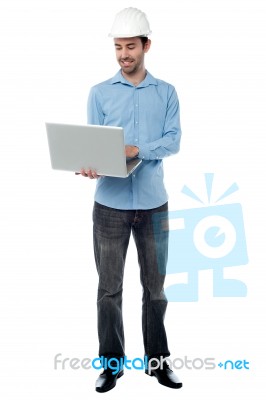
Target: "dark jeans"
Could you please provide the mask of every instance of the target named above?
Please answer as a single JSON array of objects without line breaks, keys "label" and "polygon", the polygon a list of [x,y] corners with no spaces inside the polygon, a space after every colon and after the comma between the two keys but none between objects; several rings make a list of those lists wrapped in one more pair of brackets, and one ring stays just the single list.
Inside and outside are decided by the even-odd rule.
[{"label": "dark jeans", "polygon": [[[160,355],[170,356],[164,324],[164,319],[167,303],[163,288],[165,277],[168,249],[168,229],[161,229],[154,231],[152,217],[154,213],[165,212],[167,216],[168,203],[158,208],[147,210],[120,210],[107,207],[95,202],[93,212],[93,226],[95,258],[99,279],[97,305],[98,316],[99,355],[106,357],[125,357],[123,320],[122,315],[122,301],[123,279],[126,255],[130,237],[132,231],[137,249],[140,269],[140,280],[143,288],[142,309],[142,328],[145,354],[149,357]],[[160,269],[158,265],[158,258],[160,262]]]}]

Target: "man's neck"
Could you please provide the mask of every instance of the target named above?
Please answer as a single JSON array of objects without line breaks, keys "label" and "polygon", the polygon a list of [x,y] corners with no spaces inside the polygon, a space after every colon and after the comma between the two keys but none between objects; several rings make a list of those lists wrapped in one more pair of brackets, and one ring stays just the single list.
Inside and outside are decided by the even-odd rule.
[{"label": "man's neck", "polygon": [[140,71],[139,71],[132,75],[131,74],[127,74],[122,71],[121,71],[124,78],[135,86],[137,86],[145,79],[147,72],[145,68],[144,68]]}]

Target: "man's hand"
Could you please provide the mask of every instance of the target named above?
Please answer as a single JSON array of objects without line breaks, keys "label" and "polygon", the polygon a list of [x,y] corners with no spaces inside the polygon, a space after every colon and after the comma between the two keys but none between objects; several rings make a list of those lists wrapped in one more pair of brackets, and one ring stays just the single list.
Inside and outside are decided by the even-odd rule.
[{"label": "man's hand", "polygon": [[[102,175],[98,175],[96,171],[94,170],[88,169],[90,170],[81,169],[79,173],[78,172],[74,173],[77,175],[80,174],[85,177],[87,177],[91,179],[99,179],[100,177],[104,177]],[[137,146],[127,145],[125,147],[125,151],[126,157],[131,158],[133,158],[137,156],[139,152],[139,148]]]},{"label": "man's hand", "polygon": [[88,169],[90,170],[81,169],[80,173],[76,173],[76,174],[80,174],[85,177],[87,177],[91,179],[97,179],[103,176],[97,174],[96,171],[92,170]]},{"label": "man's hand", "polygon": [[126,144],[125,149],[126,157],[133,158],[137,156],[139,152],[139,148],[137,146],[127,145]]}]

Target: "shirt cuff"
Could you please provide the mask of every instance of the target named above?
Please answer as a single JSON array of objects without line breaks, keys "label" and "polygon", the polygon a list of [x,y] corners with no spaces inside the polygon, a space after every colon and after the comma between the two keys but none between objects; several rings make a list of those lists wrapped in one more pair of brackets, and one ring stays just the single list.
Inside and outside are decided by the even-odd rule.
[{"label": "shirt cuff", "polygon": [[143,159],[149,160],[147,159],[149,159],[150,151],[149,144],[143,144],[145,145],[140,145],[139,148],[138,158]]},{"label": "shirt cuff", "polygon": [[156,155],[156,148],[153,143],[149,143],[142,145],[139,147],[139,151],[138,158],[145,160],[159,160],[163,157],[159,157],[158,155],[158,151]]}]

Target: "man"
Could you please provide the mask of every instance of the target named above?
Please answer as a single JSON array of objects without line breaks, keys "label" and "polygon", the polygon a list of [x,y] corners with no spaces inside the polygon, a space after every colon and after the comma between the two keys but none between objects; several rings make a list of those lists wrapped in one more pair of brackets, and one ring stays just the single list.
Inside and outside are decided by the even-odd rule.
[{"label": "man", "polygon": [[[96,189],[93,215],[94,251],[99,280],[97,304],[98,316],[99,356],[108,361],[120,360],[125,356],[122,311],[123,274],[128,243],[132,232],[136,244],[140,269],[140,278],[143,289],[142,325],[145,354],[148,360],[159,360],[170,355],[164,324],[164,319],[167,303],[163,289],[167,259],[168,239],[168,231],[162,229],[155,233],[152,217],[157,213],[168,212],[167,194],[163,182],[163,168],[162,159],[178,152],[181,134],[179,118],[179,107],[177,95],[173,86],[163,81],[154,78],[145,68],[144,59],[152,44],[148,36],[151,32],[146,16],[143,12],[135,8],[126,8],[117,14],[110,35],[114,41],[116,57],[121,69],[114,77],[93,87],[90,92],[88,103],[88,124],[120,126],[124,127],[126,146],[126,156],[130,158],[137,157],[143,159],[140,165],[128,178],[100,177],[95,170],[80,171],[83,176],[98,180]],[[115,373],[111,363],[107,364],[96,383],[96,391],[105,392],[113,388],[116,384],[117,379],[123,375],[123,366]],[[180,388],[182,384],[165,361],[159,368],[144,371],[156,377],[161,384],[174,388]]]}]

